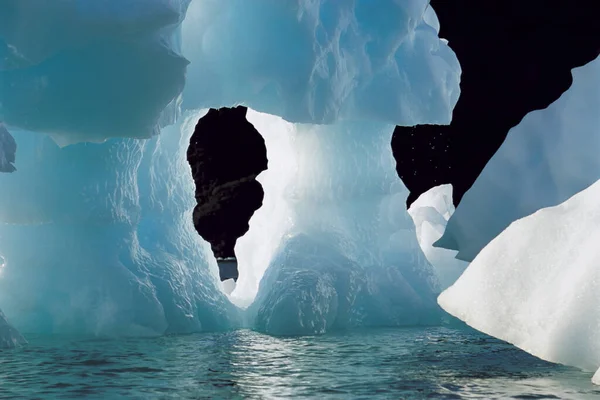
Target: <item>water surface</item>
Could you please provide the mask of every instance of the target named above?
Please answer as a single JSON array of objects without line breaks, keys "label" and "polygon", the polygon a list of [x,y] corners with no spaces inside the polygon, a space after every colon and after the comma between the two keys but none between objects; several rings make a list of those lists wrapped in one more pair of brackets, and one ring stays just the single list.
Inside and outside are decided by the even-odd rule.
[{"label": "water surface", "polygon": [[231,399],[240,398],[265,399],[288,398],[349,399],[473,399],[541,399],[546,398],[577,399],[600,398],[600,389],[590,384],[591,374],[541,361],[507,344],[471,330],[444,328],[416,328],[372,330],[316,337],[276,338],[245,330],[221,333],[137,339],[89,339],[57,337],[28,337],[30,344],[21,349],[0,352],[0,399],[52,399],[56,398],[125,399]]}]

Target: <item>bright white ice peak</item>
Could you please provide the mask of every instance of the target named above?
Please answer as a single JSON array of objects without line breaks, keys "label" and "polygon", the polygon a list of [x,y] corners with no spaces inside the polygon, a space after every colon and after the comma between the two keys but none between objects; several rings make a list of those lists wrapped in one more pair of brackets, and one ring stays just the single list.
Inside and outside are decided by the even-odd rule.
[{"label": "bright white ice peak", "polygon": [[600,208],[597,203],[600,198],[600,180],[593,185],[558,206],[544,209],[513,223],[483,249],[456,283],[439,296],[439,304],[447,311],[480,331],[509,342],[542,359],[574,366],[593,371],[600,367],[600,250]]}]

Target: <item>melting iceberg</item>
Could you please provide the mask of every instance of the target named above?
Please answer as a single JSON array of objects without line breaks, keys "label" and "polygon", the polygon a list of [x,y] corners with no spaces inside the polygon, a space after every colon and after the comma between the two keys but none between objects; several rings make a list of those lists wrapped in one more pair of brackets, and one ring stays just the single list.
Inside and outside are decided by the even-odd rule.
[{"label": "melting iceberg", "polygon": [[[410,218],[401,208],[407,191],[396,177],[388,146],[393,124],[448,123],[459,94],[460,67],[454,53],[438,36],[439,24],[427,0],[382,1],[374,8],[369,1],[353,1],[139,0],[63,1],[7,0],[0,3],[0,118],[12,131],[18,148],[18,172],[0,175],[0,254],[6,261],[0,281],[0,304],[10,319],[22,331],[144,335],[230,328],[242,325],[241,310],[230,302],[218,277],[216,263],[208,245],[195,234],[191,214],[194,204],[193,182],[184,156],[194,125],[206,108],[243,104],[276,117],[255,113],[253,119],[270,143],[269,158],[288,169],[276,171],[266,184],[266,196],[274,199],[273,223],[256,224],[249,236],[261,244],[241,252],[249,265],[234,294],[250,303],[258,292],[255,320],[265,331],[282,332],[289,313],[299,313],[285,332],[319,332],[335,325],[417,323],[436,319],[434,278],[415,240]],[[319,156],[317,163],[308,162],[311,155]],[[3,154],[12,154],[3,142]]]},{"label": "melting iceberg", "polygon": [[600,57],[586,65],[573,70],[573,86],[546,109],[533,112],[527,115],[519,125],[511,130],[502,146],[486,166],[470,190],[466,193],[449,222],[443,237],[435,245],[458,251],[458,259],[470,261],[495,237],[499,234],[512,222],[533,213],[541,208],[558,205],[600,179],[600,168],[598,155],[600,147],[600,62]]},{"label": "melting iceberg", "polygon": [[[532,215],[514,222],[483,249],[456,283],[440,295],[439,303],[445,310],[483,332],[509,342],[543,359],[594,371],[600,367],[600,270],[598,266],[600,259],[600,230],[600,209],[597,202],[600,197],[600,180],[590,187],[557,206],[540,210]],[[593,379],[598,383],[599,371]]]}]

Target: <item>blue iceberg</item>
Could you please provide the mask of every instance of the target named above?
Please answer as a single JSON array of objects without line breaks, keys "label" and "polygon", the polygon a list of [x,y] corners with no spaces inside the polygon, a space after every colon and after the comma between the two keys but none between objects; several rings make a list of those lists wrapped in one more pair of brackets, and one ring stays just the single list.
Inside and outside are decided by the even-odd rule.
[{"label": "blue iceberg", "polygon": [[[273,333],[317,333],[345,326],[427,324],[437,322],[442,312],[434,301],[440,290],[435,273],[423,255],[414,234],[414,225],[403,207],[407,192],[396,174],[389,144],[394,124],[448,123],[459,95],[460,66],[452,50],[438,37],[439,23],[427,0],[383,1],[375,9],[370,2],[203,0],[67,0],[59,2],[8,0],[0,3],[0,117],[18,144],[16,173],[0,175],[0,254],[5,261],[0,282],[0,305],[13,324],[24,332],[111,335],[144,335],[226,329],[247,326]],[[194,189],[185,153],[196,122],[210,108],[241,104],[254,109],[251,121],[267,139],[271,170],[265,172],[265,210],[276,209],[270,218],[256,214],[244,245],[239,245],[240,281],[230,297],[219,280],[216,262],[207,243],[197,236],[192,223]],[[10,163],[11,144],[3,141],[1,150]],[[285,170],[275,169],[278,158]]]}]

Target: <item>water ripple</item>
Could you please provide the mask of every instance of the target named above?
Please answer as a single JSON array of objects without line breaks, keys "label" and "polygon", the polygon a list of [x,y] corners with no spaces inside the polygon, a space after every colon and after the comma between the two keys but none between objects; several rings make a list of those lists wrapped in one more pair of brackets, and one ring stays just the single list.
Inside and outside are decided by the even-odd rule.
[{"label": "water ripple", "polygon": [[507,344],[470,330],[442,328],[406,329],[374,330],[316,337],[276,338],[249,331],[119,340],[48,337],[30,337],[30,344],[22,349],[0,352],[0,399],[52,399],[57,398],[122,399],[277,399],[281,398],[356,399],[507,399],[595,399],[600,393],[590,382],[590,375],[574,369],[543,362]]}]

